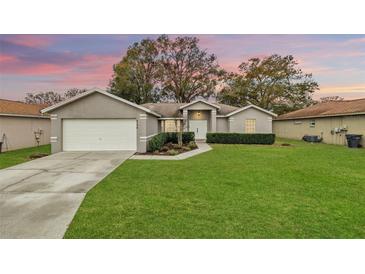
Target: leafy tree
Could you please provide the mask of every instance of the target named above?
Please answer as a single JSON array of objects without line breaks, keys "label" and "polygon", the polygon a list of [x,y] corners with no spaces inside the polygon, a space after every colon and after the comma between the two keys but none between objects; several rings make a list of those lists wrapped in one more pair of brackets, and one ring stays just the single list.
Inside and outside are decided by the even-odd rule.
[{"label": "leafy tree", "polygon": [[159,73],[161,82],[162,96],[166,99],[170,101],[185,103],[200,97],[203,98],[208,98],[213,94],[218,83],[219,78],[222,74],[222,70],[220,69],[215,54],[208,54],[207,50],[202,50],[198,45],[199,40],[195,37],[178,37],[174,40],[170,40],[167,35],[162,35],[157,40],[158,46],[160,50],[159,67]]},{"label": "leafy tree", "polygon": [[157,61],[159,52],[156,46],[156,42],[150,39],[145,39],[138,43],[135,43],[129,47],[126,54],[120,63],[113,66],[114,73],[113,78],[110,82],[109,86],[109,90],[111,93],[138,104],[141,104],[149,102],[154,102],[158,100],[157,93],[157,74],[158,68]]},{"label": "leafy tree", "polygon": [[243,106],[249,103],[254,104],[263,108],[272,110],[278,114],[280,114],[302,108],[309,105],[313,104],[311,94],[318,89],[318,85],[312,78],[312,74],[305,74],[298,66],[298,64],[291,55],[283,57],[275,54],[262,59],[258,58],[252,58],[240,65],[238,74],[230,74],[226,79],[225,86],[218,95],[218,101],[238,106]]},{"label": "leafy tree", "polygon": [[70,88],[72,89],[67,90],[64,94],[63,98],[66,99],[68,99],[80,94],[81,94],[87,91],[86,89]]},{"label": "leafy tree", "polygon": [[337,96],[329,96],[325,97],[321,97],[320,99],[320,103],[322,103],[334,101],[343,101],[344,99],[343,97]]},{"label": "leafy tree", "polygon": [[58,93],[51,91],[48,92],[31,93],[27,93],[25,97],[25,102],[29,104],[37,104],[52,105],[62,101],[63,99],[63,97]]}]

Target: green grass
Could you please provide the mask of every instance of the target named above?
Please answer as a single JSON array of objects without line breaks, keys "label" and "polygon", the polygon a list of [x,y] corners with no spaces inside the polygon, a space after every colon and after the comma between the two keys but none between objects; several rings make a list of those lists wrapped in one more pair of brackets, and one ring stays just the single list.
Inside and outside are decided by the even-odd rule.
[{"label": "green grass", "polygon": [[272,146],[246,145],[214,145],[211,151],[183,161],[154,161],[128,160],[119,167],[88,193],[67,232],[64,238],[365,238],[365,149],[351,149],[341,146],[318,144],[310,144],[299,141],[279,140],[291,143],[290,147],[282,147],[277,144]]},{"label": "green grass", "polygon": [[0,153],[0,169],[6,168],[15,165],[31,160],[29,156],[34,153],[50,153],[50,145],[43,145],[43,146],[27,148],[12,151],[4,152]]}]

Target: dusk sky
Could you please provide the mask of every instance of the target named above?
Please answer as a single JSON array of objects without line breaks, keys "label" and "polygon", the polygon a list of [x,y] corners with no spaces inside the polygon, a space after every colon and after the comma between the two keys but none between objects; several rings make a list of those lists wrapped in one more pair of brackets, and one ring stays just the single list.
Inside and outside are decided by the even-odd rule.
[{"label": "dusk sky", "polygon": [[[27,92],[52,91],[62,92],[69,88],[106,88],[112,75],[112,66],[120,60],[129,45],[146,37],[156,38],[158,35],[0,35],[0,98],[16,100],[22,100]],[[320,84],[320,91],[315,94],[315,99],[324,96],[337,95],[350,99],[365,97],[365,35],[196,35],[200,40],[200,47],[217,56],[219,64],[228,71],[237,71],[237,66],[252,57],[261,57],[273,54],[288,55],[293,55],[305,73],[313,73],[314,79]]]}]

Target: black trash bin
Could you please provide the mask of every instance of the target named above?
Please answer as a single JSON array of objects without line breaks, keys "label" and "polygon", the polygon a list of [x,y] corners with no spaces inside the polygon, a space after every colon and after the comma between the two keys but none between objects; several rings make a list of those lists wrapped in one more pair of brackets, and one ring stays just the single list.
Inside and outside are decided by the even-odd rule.
[{"label": "black trash bin", "polygon": [[360,141],[361,142],[362,135],[356,134],[346,134],[345,137],[346,135],[347,143],[349,148],[357,148],[361,147]]},{"label": "black trash bin", "polygon": [[2,151],[2,146],[3,142],[0,142],[0,154]]}]

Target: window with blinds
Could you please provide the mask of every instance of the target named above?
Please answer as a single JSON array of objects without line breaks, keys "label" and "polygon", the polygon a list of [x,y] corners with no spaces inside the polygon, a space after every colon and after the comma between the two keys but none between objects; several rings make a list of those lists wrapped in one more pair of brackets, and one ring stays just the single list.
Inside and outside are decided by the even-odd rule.
[{"label": "window with blinds", "polygon": [[179,121],[173,120],[166,120],[164,121],[165,123],[165,132],[177,132],[177,128],[176,124],[180,122]]},{"label": "window with blinds", "polygon": [[255,133],[256,131],[256,119],[246,119],[245,122],[245,131],[243,132],[248,133]]}]

